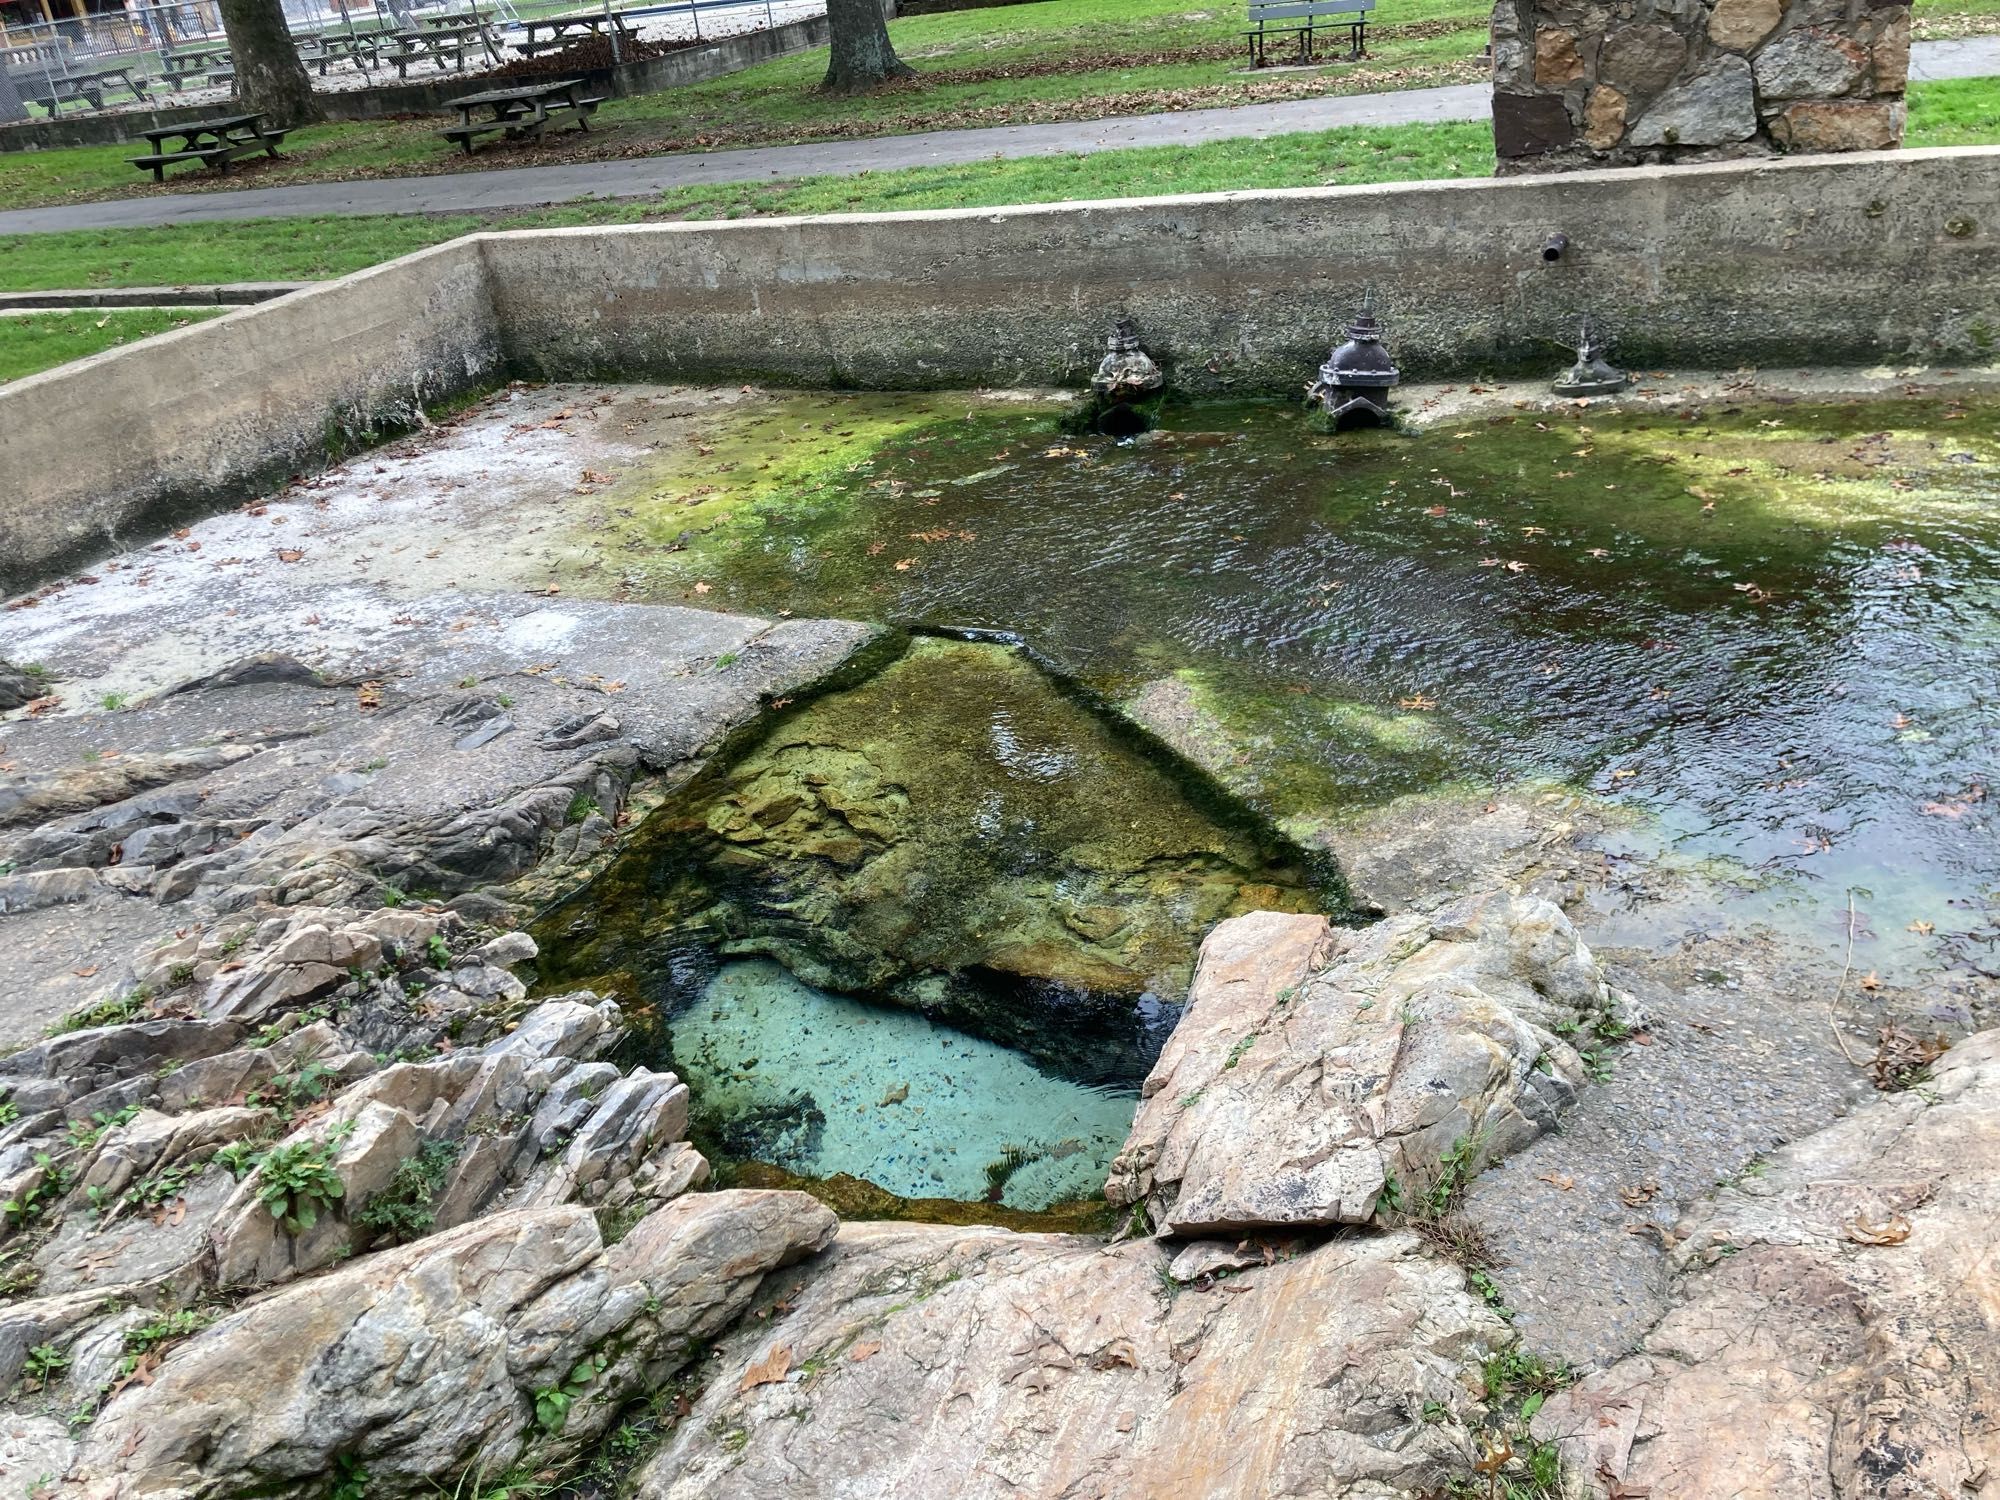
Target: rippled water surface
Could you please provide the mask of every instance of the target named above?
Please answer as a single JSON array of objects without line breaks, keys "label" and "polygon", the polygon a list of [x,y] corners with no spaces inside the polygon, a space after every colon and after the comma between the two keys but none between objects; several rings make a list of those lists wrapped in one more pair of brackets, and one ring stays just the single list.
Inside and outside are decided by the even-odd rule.
[{"label": "rippled water surface", "polygon": [[[715,605],[1009,630],[1099,689],[1191,714],[1231,744],[1235,784],[1292,828],[1452,781],[1560,778],[1647,813],[1637,843],[1711,861],[1763,892],[1760,912],[1813,928],[1831,896],[1855,889],[1880,940],[1869,961],[1915,963],[1986,910],[2000,873],[1986,791],[2000,734],[1999,410],[1990,404],[1916,400],[1635,418],[1507,416],[1413,436],[1312,437],[1286,408],[1198,408],[1171,414],[1168,432],[1134,446],[1056,436],[1049,410],[905,396],[788,403],[739,422],[711,473],[695,460],[659,481],[655,508],[636,506],[629,590]],[[854,433],[872,424],[886,441],[856,458]]]}]

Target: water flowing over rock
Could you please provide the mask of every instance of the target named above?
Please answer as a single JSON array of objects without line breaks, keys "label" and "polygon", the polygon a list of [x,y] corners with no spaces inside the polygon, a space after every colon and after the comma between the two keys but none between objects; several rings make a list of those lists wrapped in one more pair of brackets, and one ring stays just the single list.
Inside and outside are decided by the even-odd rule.
[{"label": "water flowing over rock", "polygon": [[1546,900],[1493,895],[1467,898],[1431,915],[1405,914],[1357,931],[1333,929],[1320,917],[1259,913],[1220,924],[1207,938],[1186,1012],[1142,1090],[1143,1103],[1105,1189],[1114,1203],[1144,1204],[1155,1227],[1195,1235],[1254,1227],[1352,1224],[1370,1221],[1388,1193],[1415,1194],[1452,1172],[1461,1180],[1549,1128],[1585,1078],[1582,1062],[1560,1034],[1612,1018],[1618,1000],[1566,917]]},{"label": "water flowing over rock", "polygon": [[1390,1497],[1469,1466],[1475,1454],[1460,1420],[1477,1413],[1469,1388],[1483,1355],[1507,1340],[1504,1325],[1407,1234],[1341,1242],[1178,1296],[1162,1291],[1168,1252],[1150,1241],[1107,1247],[1071,1237],[881,1224],[847,1226],[809,1271],[777,1284],[779,1316],[747,1323],[725,1341],[705,1395],[636,1485],[641,1500],[759,1500],[771,1496],[931,1500],[945,1490],[966,1500],[1092,1497],[1276,1500],[1280,1497]]},{"label": "water flowing over rock", "polygon": [[1572,1471],[1593,1477],[1593,1493],[1646,1494],[1678,1500],[1834,1500],[1838,1497],[1984,1496],[2000,1481],[2000,1370],[1994,1362],[2000,1306],[2000,1031],[1986,1031],[1957,1044],[1916,1089],[1866,1103],[1848,1118],[1775,1154],[1763,1170],[1719,1191],[1678,1225],[1676,1253],[1687,1273],[1680,1300],[1633,1354],[1550,1400],[1534,1421],[1536,1435],[1561,1444]]}]

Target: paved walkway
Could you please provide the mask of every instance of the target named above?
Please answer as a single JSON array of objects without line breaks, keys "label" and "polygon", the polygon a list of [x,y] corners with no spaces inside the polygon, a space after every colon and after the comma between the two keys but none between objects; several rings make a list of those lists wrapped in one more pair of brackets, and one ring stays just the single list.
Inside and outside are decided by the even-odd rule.
[{"label": "paved walkway", "polygon": [[[1265,137],[1333,128],[1485,119],[1489,110],[1489,86],[1477,84],[1077,122],[929,132],[873,139],[415,177],[296,185],[225,192],[163,194],[106,202],[0,212],[0,233],[135,227],[189,222],[311,215],[362,215],[519,209],[592,198],[648,197],[682,186],[848,174],[912,167]],[[2000,74],[2000,35],[1920,44],[1912,48],[1911,76],[1916,81]]]}]

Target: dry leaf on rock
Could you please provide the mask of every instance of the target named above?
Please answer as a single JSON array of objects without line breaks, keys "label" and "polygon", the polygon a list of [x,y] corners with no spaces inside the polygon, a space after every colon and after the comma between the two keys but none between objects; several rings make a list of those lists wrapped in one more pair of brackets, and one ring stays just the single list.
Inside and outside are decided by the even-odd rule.
[{"label": "dry leaf on rock", "polygon": [[1856,1243],[1871,1246],[1892,1246],[1901,1244],[1909,1238],[1912,1231],[1912,1224],[1904,1215],[1892,1213],[1883,1221],[1871,1223],[1865,1214],[1858,1214],[1845,1227],[1847,1238]]},{"label": "dry leaf on rock", "polygon": [[760,1359],[752,1363],[746,1370],[739,1387],[739,1392],[744,1392],[762,1385],[783,1382],[791,1368],[792,1352],[789,1346],[781,1344],[775,1346]]}]

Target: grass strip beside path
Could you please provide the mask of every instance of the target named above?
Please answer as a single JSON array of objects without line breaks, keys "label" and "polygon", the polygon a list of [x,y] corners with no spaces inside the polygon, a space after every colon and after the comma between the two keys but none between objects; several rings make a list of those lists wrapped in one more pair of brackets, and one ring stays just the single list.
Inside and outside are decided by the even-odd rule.
[{"label": "grass strip beside path", "polygon": [[225,308],[178,308],[60,311],[0,316],[0,384],[8,381],[220,314]]},{"label": "grass strip beside path", "polygon": [[[521,214],[272,219],[0,237],[0,289],[19,290],[305,279],[334,277],[477,230],[795,214],[933,209],[1181,193],[1485,176],[1494,168],[1489,129],[1485,122],[1341,129],[1268,138],[810,178],[791,183],[750,183],[682,189],[655,199],[578,204]],[[1970,79],[1915,85],[1910,91],[1909,146],[2000,143],[2000,79]]]}]

